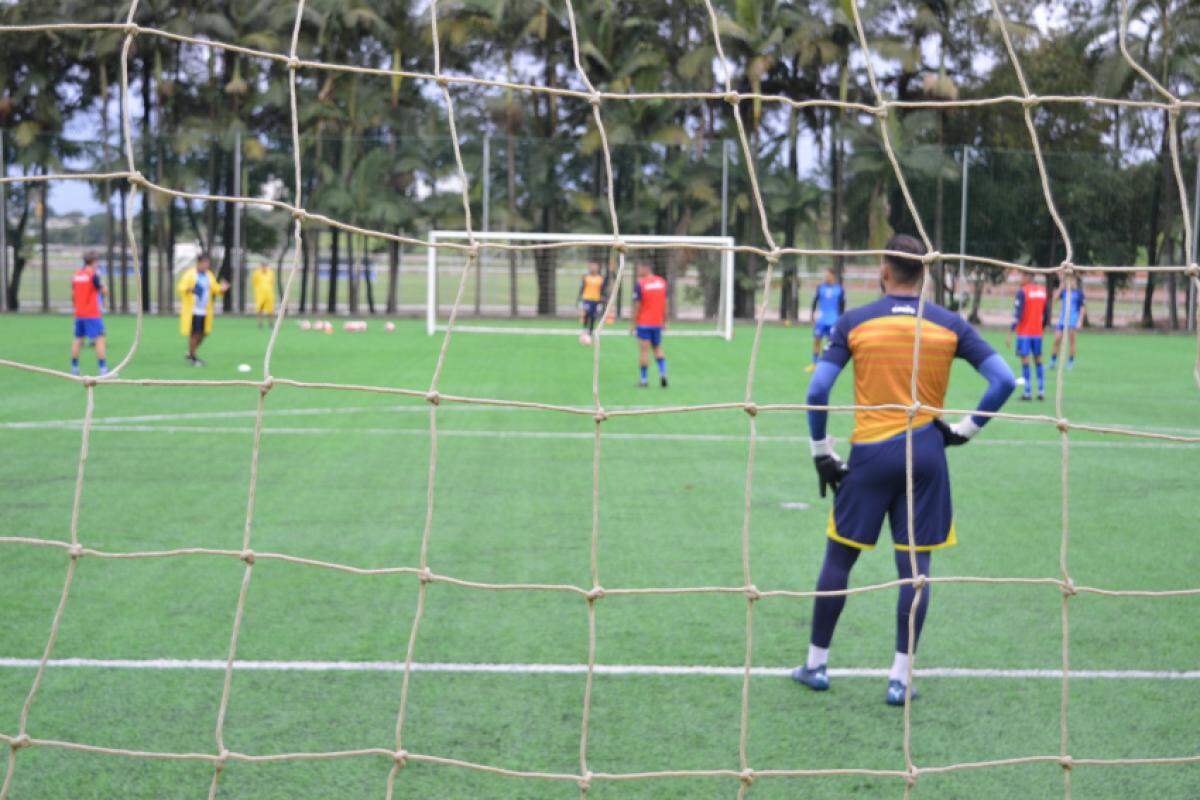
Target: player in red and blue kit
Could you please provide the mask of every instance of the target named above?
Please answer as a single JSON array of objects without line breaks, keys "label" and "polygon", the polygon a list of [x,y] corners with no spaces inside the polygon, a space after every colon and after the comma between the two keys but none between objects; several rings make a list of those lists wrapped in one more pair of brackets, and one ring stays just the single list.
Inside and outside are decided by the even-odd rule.
[{"label": "player in red and blue kit", "polygon": [[667,283],[665,279],[655,274],[651,263],[644,261],[637,265],[637,280],[633,291],[635,332],[639,342],[639,387],[646,388],[649,357],[649,351],[653,348],[662,387],[668,387],[665,356],[661,345],[663,329],[666,323],[666,304]]},{"label": "player in red and blue kit", "polygon": [[1072,368],[1076,357],[1077,341],[1077,331],[1081,323],[1085,307],[1085,300],[1081,286],[1070,287],[1066,286],[1059,292],[1060,306],[1058,320],[1055,327],[1055,335],[1052,350],[1051,369],[1056,368],[1065,328],[1068,332],[1069,342],[1069,353],[1067,365],[1068,370]]},{"label": "player in red and blue kit", "polygon": [[823,344],[831,335],[835,324],[845,309],[845,293],[843,288],[837,281],[836,275],[833,269],[826,269],[824,282],[819,285],[814,295],[812,306],[813,340],[812,363],[806,368],[806,372],[813,372],[823,350]]},{"label": "player in red and blue kit", "polygon": [[72,290],[74,310],[74,337],[71,350],[71,374],[79,375],[79,355],[84,339],[94,339],[100,376],[107,374],[105,329],[102,314],[103,300],[106,294],[97,266],[98,258],[96,254],[89,252],[84,256],[84,265],[72,275]]},{"label": "player in red and blue kit", "polygon": [[1048,293],[1046,287],[1035,283],[1033,274],[1022,271],[1014,308],[1014,319],[1005,345],[1011,346],[1012,333],[1016,334],[1016,354],[1021,360],[1024,385],[1021,399],[1029,402],[1032,398],[1029,361],[1032,356],[1036,368],[1039,401],[1044,399],[1044,369],[1042,361],[1042,336],[1049,319]]}]

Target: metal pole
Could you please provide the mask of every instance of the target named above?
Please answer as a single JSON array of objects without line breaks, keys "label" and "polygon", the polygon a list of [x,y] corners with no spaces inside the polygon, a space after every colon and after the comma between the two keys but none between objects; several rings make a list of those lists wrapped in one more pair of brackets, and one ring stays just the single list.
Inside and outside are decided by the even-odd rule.
[{"label": "metal pole", "polygon": [[727,236],[728,218],[729,161],[729,140],[722,140],[721,151],[722,156],[721,203],[720,236]]},{"label": "metal pole", "polygon": [[[962,184],[960,208],[960,226],[959,249],[960,254],[965,254],[967,245],[967,233],[969,182],[970,146],[964,146],[962,156]],[[960,310],[966,303],[965,259],[960,256],[958,275],[956,281],[956,289],[958,289]]]},{"label": "metal pole", "polygon": [[[1197,240],[1200,236],[1197,231],[1200,226],[1200,148],[1197,148],[1197,162],[1193,198],[1192,245],[1189,264],[1196,264],[1198,251]],[[1188,328],[1194,330],[1197,324],[1197,307],[1196,279],[1188,280]]]},{"label": "metal pole", "polygon": [[[483,139],[482,154],[482,232],[488,232],[490,219],[490,136],[485,135]],[[481,314],[483,293],[484,287],[485,249],[481,250],[476,263],[476,287],[475,312],[477,316]]]},{"label": "metal pole", "polygon": [[[0,184],[0,311],[8,310],[8,282],[7,229],[7,184]],[[6,177],[7,171],[4,149],[4,132],[0,129],[0,177]]]},{"label": "metal pole", "polygon": [[437,304],[437,266],[436,262],[437,256],[435,244],[436,238],[431,232],[430,237],[430,244],[427,248],[427,259],[426,326],[428,335],[433,335],[436,330]]},{"label": "metal pole", "polygon": [[[242,203],[235,203],[234,210],[232,240],[232,263],[235,274],[237,306],[239,313],[244,313],[246,309],[246,287],[244,261],[241,257],[241,223]],[[241,156],[242,152],[241,131],[235,132],[233,160],[234,177],[233,192],[235,196],[240,197],[242,193],[242,167]]]}]

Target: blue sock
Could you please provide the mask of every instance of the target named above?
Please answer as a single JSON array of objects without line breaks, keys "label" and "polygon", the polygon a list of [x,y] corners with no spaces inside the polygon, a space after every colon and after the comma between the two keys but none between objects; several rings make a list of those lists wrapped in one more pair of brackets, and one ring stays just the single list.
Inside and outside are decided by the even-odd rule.
[{"label": "blue sock", "polygon": [[665,358],[657,358],[656,361],[658,369],[659,375],[665,377],[666,375],[666,363]]},{"label": "blue sock", "polygon": [[1038,390],[1039,394],[1044,393],[1044,366],[1040,362],[1036,364],[1036,372],[1038,384]]},{"label": "blue sock", "polygon": [[1028,362],[1022,365],[1022,374],[1024,382],[1024,394],[1028,395],[1032,392],[1030,369]]},{"label": "blue sock", "polygon": [[814,351],[812,355],[812,363],[815,364],[818,362],[819,358],[819,353]]},{"label": "blue sock", "polygon": [[644,382],[647,380],[647,373],[648,367],[645,365],[640,365],[639,368],[641,381]]},{"label": "blue sock", "polygon": [[1068,364],[1069,366],[1073,365],[1075,361],[1075,357],[1073,356],[1069,356],[1068,359]]},{"label": "blue sock", "polygon": [[105,358],[99,358],[98,361],[98,366],[101,370],[105,370],[107,367],[107,363]]},{"label": "blue sock", "polygon": [[72,368],[78,368],[78,362],[79,364],[78,358],[72,358],[71,360],[71,364]]}]

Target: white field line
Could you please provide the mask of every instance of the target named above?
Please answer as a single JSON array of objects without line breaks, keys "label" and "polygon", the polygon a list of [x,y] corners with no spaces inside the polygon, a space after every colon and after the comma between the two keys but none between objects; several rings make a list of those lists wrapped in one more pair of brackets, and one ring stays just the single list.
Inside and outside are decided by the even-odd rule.
[{"label": "white field line", "polygon": [[[263,433],[271,435],[312,436],[355,434],[376,436],[428,437],[428,428],[336,427],[264,427]],[[253,436],[252,427],[109,424],[94,423],[91,430],[107,432],[226,435]],[[594,440],[590,432],[502,430],[452,430],[440,429],[437,435],[442,438]],[[650,441],[718,443],[745,443],[746,435],[670,433],[635,433],[605,432],[602,437],[607,441]],[[1200,443],[1111,440],[1073,440],[1071,447],[1105,448],[1198,449]],[[1061,448],[1059,439],[1041,440],[996,439],[983,437],[974,441],[972,446],[1041,447]],[[36,430],[78,431],[80,422],[0,423],[0,429],[29,431]],[[809,437],[792,435],[758,435],[757,442],[796,445],[809,443]]]},{"label": "white field line", "polygon": [[[587,670],[587,664],[520,663],[477,663],[413,662],[412,671],[434,673],[583,675]],[[64,658],[48,660],[48,666],[58,668],[112,669],[162,671],[169,670],[225,670],[226,662],[222,659],[107,659]],[[271,672],[404,672],[404,661],[284,661],[240,660],[233,663],[236,670]],[[644,665],[631,664],[614,665],[596,664],[595,674],[619,676],[718,676],[741,677],[744,668],[740,666]],[[930,678],[1037,679],[1062,679],[1062,671],[1057,669],[945,668],[915,668],[914,675]],[[1138,670],[1073,670],[1069,671],[1072,678],[1115,680],[1200,680],[1200,671]],[[833,677],[880,678],[889,675],[885,668],[831,668],[828,673]],[[787,677],[791,667],[753,667],[750,673],[757,677]],[[39,659],[0,658],[0,668],[37,668]]]},{"label": "white field line", "polygon": [[[412,403],[369,406],[302,407],[264,411],[264,416],[314,416],[407,413],[427,414],[428,408],[424,402],[415,399]],[[216,419],[254,418],[257,412],[252,409],[240,410],[183,412],[124,416],[95,417],[96,423],[117,424]],[[0,423],[0,429],[30,429],[41,430],[53,427],[64,427],[75,431],[82,424],[79,418],[36,420]],[[490,413],[508,413],[537,410],[508,406],[484,406],[469,404],[445,404],[440,411]],[[1102,423],[1103,427],[1120,428],[1137,431],[1198,436],[1200,429],[1183,427],[1153,426],[1130,428],[1122,423]],[[606,407],[609,411],[646,410],[654,408],[646,405],[616,405]],[[1055,437],[1051,443],[1060,447],[1060,441]]]}]

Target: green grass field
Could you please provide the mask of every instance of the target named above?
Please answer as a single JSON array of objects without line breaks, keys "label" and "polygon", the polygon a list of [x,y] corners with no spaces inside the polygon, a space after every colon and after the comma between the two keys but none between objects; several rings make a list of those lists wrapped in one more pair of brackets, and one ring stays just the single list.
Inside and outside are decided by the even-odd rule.
[{"label": "green grass field", "polygon": [[[427,405],[391,395],[278,387],[268,394],[251,548],[364,567],[416,566],[425,516],[429,446]],[[474,581],[590,584],[592,420],[584,415],[446,405],[438,412],[439,455],[428,564],[437,573]],[[257,390],[251,387],[98,387],[78,534],[84,546],[108,551],[242,547]],[[604,426],[599,574],[603,587],[739,586],[747,417],[739,410],[610,419]],[[1069,571],[1077,584],[1114,589],[1178,589],[1199,586],[1194,446],[1072,433]],[[137,560],[80,559],[53,656],[89,659],[225,659],[244,565],[232,557],[188,556]],[[1061,523],[1060,436],[1052,425],[999,421],[951,456],[960,546],[933,556],[934,575],[1057,577]],[[414,672],[403,739],[407,750],[520,770],[578,772],[583,674]],[[413,575],[359,576],[261,558],[253,569],[237,656],[242,660],[403,662],[419,586]],[[31,706],[28,735],[119,748],[212,754],[222,671],[51,666]],[[597,675],[587,758],[595,772],[738,768],[741,675]],[[402,673],[395,671],[235,670],[224,735],[228,749],[253,754],[393,747]],[[884,705],[881,677],[835,677],[831,693],[814,695],[781,676],[751,679],[748,754],[753,769],[854,767],[902,770],[902,713]],[[0,368],[0,536],[68,539],[85,391],[61,379]],[[414,655],[418,662],[579,665],[587,661],[587,603],[571,593],[481,590],[431,583]],[[1059,753],[1059,679],[974,675],[917,678],[922,695],[912,708],[914,761],[921,766]],[[1079,364],[1066,378],[1065,411],[1070,420],[1200,434],[1200,400],[1191,375],[1196,343],[1184,337],[1084,334]],[[1056,670],[1061,666],[1060,592],[1053,586],[936,585],[917,667]],[[752,500],[751,571],[759,589],[811,590],[819,567],[827,505],[817,497],[802,413],[762,413]],[[606,597],[596,603],[599,664],[740,667],[744,657],[746,600],[740,595]],[[1200,754],[1200,679],[1092,678],[1070,682],[1070,753],[1078,759]],[[1195,671],[1200,665],[1200,597],[1144,599],[1081,594],[1070,601],[1071,670]],[[462,334],[451,339],[442,393],[582,405],[591,403],[591,353],[571,338]],[[272,373],[305,380],[427,389],[439,344],[414,321],[361,334],[303,332],[288,321],[278,342]],[[206,796],[213,769],[206,763],[137,760],[38,746],[16,752],[12,798],[193,798]],[[36,670],[13,661],[42,655],[68,560],[62,549],[0,543],[0,733],[13,735]],[[668,339],[672,388],[636,389],[633,340],[604,339],[601,396],[606,408],[742,400],[752,329],[740,326],[735,339]],[[221,798],[382,797],[390,759],[368,756],[321,762],[231,763],[220,777]],[[268,334],[249,320],[222,319],[202,352],[210,366],[189,368],[174,319],[149,319],[139,353],[123,377],[232,379],[240,361],[259,369]],[[398,797],[576,798],[574,783],[500,777],[457,767],[410,763],[399,773]],[[916,798],[1050,797],[1062,794],[1062,768],[1046,763],[922,776]],[[887,668],[893,647],[894,589],[851,597],[834,642],[831,668]],[[1196,797],[1200,764],[1078,768],[1070,777],[1076,798]],[[755,606],[753,661],[759,667],[791,667],[805,652],[812,601],[769,597]],[[764,334],[754,398],[761,403],[803,401],[809,332],[771,327]],[[67,365],[68,319],[0,316],[0,357],[57,368]],[[759,778],[751,798],[901,797],[904,783],[893,777]],[[734,797],[735,778],[596,782],[593,798]],[[853,586],[893,579],[892,558],[884,546],[860,560]],[[947,404],[972,407],[983,383],[960,365]],[[129,347],[132,319],[109,320],[111,362]],[[835,414],[831,433],[845,440],[851,420]],[[844,376],[833,401],[850,402],[851,380]],[[1007,409],[1053,413],[1050,401]]]}]

